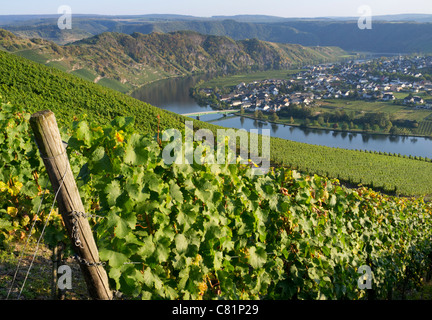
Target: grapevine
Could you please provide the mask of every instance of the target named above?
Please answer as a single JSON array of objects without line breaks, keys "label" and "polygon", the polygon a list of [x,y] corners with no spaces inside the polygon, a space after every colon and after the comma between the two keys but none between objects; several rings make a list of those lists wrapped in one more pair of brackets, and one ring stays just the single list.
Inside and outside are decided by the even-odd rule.
[{"label": "grapevine", "polygon": [[[421,198],[407,198],[385,195],[365,187],[349,190],[337,180],[318,175],[307,175],[288,168],[273,168],[267,175],[254,176],[249,165],[235,164],[212,165],[195,163],[191,165],[165,164],[162,157],[163,142],[157,141],[156,136],[137,133],[133,118],[117,118],[109,124],[102,125],[77,119],[71,127],[62,130],[71,164],[99,250],[101,260],[105,263],[112,288],[133,299],[365,299],[366,291],[358,288],[359,266],[368,265],[373,272],[373,292],[377,298],[386,298],[394,288],[418,285],[431,264],[432,207]],[[0,137],[2,164],[0,171],[0,242],[5,243],[27,231],[47,178],[28,128],[29,113],[10,104],[1,104],[0,125],[2,129]],[[60,218],[54,215],[44,242],[54,245],[65,238]]]}]

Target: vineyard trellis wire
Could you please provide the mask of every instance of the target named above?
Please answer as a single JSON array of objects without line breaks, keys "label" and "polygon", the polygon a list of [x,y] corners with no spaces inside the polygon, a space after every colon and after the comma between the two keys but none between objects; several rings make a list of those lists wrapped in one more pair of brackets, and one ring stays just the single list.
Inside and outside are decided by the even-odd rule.
[{"label": "vineyard trellis wire", "polygon": [[[78,232],[83,240],[80,245],[76,246],[73,242],[73,249],[78,256],[86,261],[95,262],[92,265],[80,264],[81,270],[85,279],[90,297],[94,299],[112,300],[112,293],[109,287],[107,274],[102,265],[98,263],[99,259],[99,255],[96,243],[89,222],[85,219],[71,213],[84,211],[84,207],[73,173],[64,143],[61,137],[58,125],[54,113],[49,110],[44,110],[33,114],[30,118],[30,123],[39,153],[43,161],[50,181],[54,190],[56,190],[56,198],[61,216],[68,235],[71,240],[77,237]],[[62,177],[60,175],[65,169],[65,173]],[[66,174],[70,171],[70,175]]]},{"label": "vineyard trellis wire", "polygon": [[[97,222],[95,230],[102,261],[106,261],[113,287],[129,297],[150,299],[213,298],[298,298],[314,299],[318,297],[362,299],[363,295],[357,289],[356,267],[370,263],[374,273],[377,296],[381,297],[387,292],[382,283],[391,283],[392,287],[404,284],[405,276],[391,266],[397,265],[399,270],[413,270],[407,277],[410,286],[416,281],[428,262],[430,230],[430,206],[421,201],[388,197],[364,188],[348,191],[337,182],[320,176],[304,176],[293,171],[276,170],[268,176],[254,179],[247,176],[245,167],[232,166],[218,174],[212,173],[208,166],[184,167],[175,166],[167,167],[161,162],[159,145],[150,137],[144,138],[125,126],[123,122],[107,127],[104,131],[97,127],[86,127],[80,123],[74,126],[69,143],[70,150],[77,150],[83,154],[69,153],[74,175],[80,170],[81,175],[78,179],[86,208],[77,210],[78,219],[88,218],[88,212],[106,215],[106,219]],[[257,281],[262,281],[266,286],[257,289]],[[410,248],[413,243],[417,249],[414,253]],[[71,220],[70,209],[66,219]],[[278,288],[289,290],[281,293]],[[118,166],[109,167],[110,162]]]},{"label": "vineyard trellis wire", "polygon": [[[61,177],[59,186],[55,194],[50,210],[37,241],[36,247],[32,255],[32,258],[29,266],[26,272],[23,282],[19,291],[17,294],[17,299],[20,299],[26,284],[32,268],[47,226],[54,209],[58,196],[64,184],[66,176],[68,172],[72,173],[68,156],[67,155],[67,143],[63,142],[64,151],[53,157],[47,157],[43,156],[41,151],[41,158],[45,161],[51,161],[61,156],[65,156],[67,165],[65,170]],[[23,258],[25,252],[32,236],[35,225],[37,221],[48,190],[48,180],[47,180],[35,217],[28,234],[25,245],[21,250],[13,278],[5,300],[8,300],[14,288]],[[78,221],[79,217],[86,218],[106,218],[98,215],[73,210],[68,215],[71,217],[72,227],[71,239],[76,247],[83,248],[80,236],[79,224]],[[81,257],[77,254],[61,260],[67,260],[72,259],[87,267],[102,267],[106,264],[104,261],[98,262],[91,262],[86,259]],[[132,261],[126,262],[123,264],[142,264],[142,262],[135,262]],[[57,279],[53,279],[53,282],[57,285]]]},{"label": "vineyard trellis wire", "polygon": [[[45,234],[45,230],[50,220],[52,214],[59,194],[64,184],[66,176],[68,172],[72,173],[66,148],[67,148],[67,143],[63,142],[64,147],[64,152],[61,153],[54,157],[47,157],[41,156],[42,159],[46,161],[51,161],[58,157],[65,155],[68,161],[64,161],[67,163],[67,167],[61,177],[59,186],[56,192],[49,212],[37,241],[36,246],[33,252],[32,257],[19,291],[17,289],[17,299],[20,299],[26,284],[32,268],[42,240]],[[42,193],[40,202],[33,222],[27,236],[25,244],[21,250],[15,271],[5,300],[9,300],[11,294],[14,289],[20,267],[22,263],[25,252],[30,241],[43,204],[45,199],[45,196],[48,192],[48,181],[47,181],[44,188],[44,192]],[[69,214],[72,218],[72,233],[75,246],[78,247],[83,248],[80,238],[78,219],[79,217],[88,218],[90,217],[95,218],[105,218],[97,215],[80,212],[74,210]],[[81,257],[77,254],[61,260],[67,260],[72,259],[88,267],[93,267],[104,266],[106,262],[91,262],[86,259]],[[53,281],[57,287],[57,279],[53,279]]]},{"label": "vineyard trellis wire", "polygon": [[[56,193],[49,213],[37,242],[36,248],[33,255],[30,265],[28,269],[22,285],[18,295],[16,299],[20,299],[21,295],[34,262],[37,253],[39,249],[40,242],[44,235],[45,230],[48,223],[51,215],[54,209],[55,203],[60,190],[63,185],[64,179],[70,167],[65,170],[65,171],[62,177],[61,183],[59,188]],[[20,254],[20,257],[16,269],[10,288],[8,292],[6,300],[8,299],[13,289],[14,285],[19,269],[22,259],[25,250],[28,244],[32,234],[32,232],[36,223],[37,219],[34,219],[34,221],[29,232],[26,243]],[[48,189],[46,184],[41,200],[36,217],[38,217],[41,208],[44,200],[45,195]],[[50,160],[47,157],[46,160]]]}]

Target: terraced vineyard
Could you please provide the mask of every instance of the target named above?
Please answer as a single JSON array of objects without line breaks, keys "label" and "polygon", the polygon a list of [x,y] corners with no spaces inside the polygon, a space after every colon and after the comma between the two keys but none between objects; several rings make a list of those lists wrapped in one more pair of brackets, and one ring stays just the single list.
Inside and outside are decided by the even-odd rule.
[{"label": "terraced vineyard", "polygon": [[[187,165],[166,164],[162,156],[165,143],[160,144],[154,137],[136,132],[132,118],[117,118],[108,126],[79,120],[63,130],[72,170],[76,177],[86,212],[98,215],[90,219],[102,261],[106,262],[111,289],[120,291],[129,299],[311,299],[388,299],[420,286],[424,275],[431,271],[432,204],[419,199],[407,199],[386,196],[366,188],[355,190],[344,188],[336,179],[298,174],[295,170],[275,169],[264,175],[253,175],[250,167],[239,163],[211,165],[206,163]],[[48,215],[54,192],[48,194],[39,217],[35,220],[41,193],[47,180],[47,176],[29,127],[30,114],[19,107],[2,103],[0,107],[0,246],[28,234],[31,222],[36,220],[35,234],[40,235],[44,221],[50,221],[44,237],[45,244],[53,246],[59,241],[67,243],[59,214]],[[371,270],[371,290],[367,292],[358,284],[364,268]]]},{"label": "terraced vineyard", "polygon": [[432,136],[432,120],[424,120],[419,123],[419,126],[417,130],[418,134],[428,136]]},{"label": "terraced vineyard", "polygon": [[[18,106],[22,106],[30,113],[46,109],[53,110],[61,126],[71,126],[75,116],[84,116],[90,123],[107,124],[116,116],[134,116],[136,129],[140,133],[156,135],[157,131],[172,128],[183,130],[185,121],[191,119],[155,107],[118,92],[79,78],[56,69],[47,67],[4,52],[0,52],[0,94],[4,100]],[[310,174],[317,173],[355,184],[362,183],[387,192],[411,196],[419,196],[432,194],[432,180],[427,178],[431,176],[432,163],[427,161],[354,151],[315,146],[275,138],[271,138],[271,157],[274,164],[283,164]],[[206,128],[215,132],[218,127],[201,121],[194,121],[194,129]],[[161,118],[158,125],[158,114]]]},{"label": "terraced vineyard", "polygon": [[431,159],[416,157],[399,156],[394,154],[390,155],[377,152],[370,152],[330,148],[322,146],[314,146],[275,138],[272,141],[272,159],[276,162],[309,173],[315,173],[326,176],[338,178],[353,185],[362,184],[382,191],[404,195],[428,195],[432,194],[432,185],[430,177],[432,177],[432,166]]}]

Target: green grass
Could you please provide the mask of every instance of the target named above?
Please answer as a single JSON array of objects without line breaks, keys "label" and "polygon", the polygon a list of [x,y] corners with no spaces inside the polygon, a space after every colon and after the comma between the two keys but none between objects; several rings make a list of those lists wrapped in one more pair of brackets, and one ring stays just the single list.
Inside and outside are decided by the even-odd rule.
[{"label": "green grass", "polygon": [[81,78],[86,80],[91,81],[93,82],[96,78],[97,77],[95,73],[87,69],[79,69],[71,72],[71,74],[73,74]]},{"label": "green grass", "polygon": [[351,110],[356,111],[374,112],[378,112],[384,110],[394,112],[400,111],[403,107],[398,105],[394,105],[392,102],[376,101],[357,100],[339,99],[326,99],[321,101],[322,107],[328,107],[332,109],[343,109],[347,111]]},{"label": "green grass", "polygon": [[403,99],[409,95],[409,92],[393,92],[394,97],[397,99]]},{"label": "green grass", "polygon": [[320,107],[316,110],[324,112],[333,112],[337,110],[343,110],[347,112],[353,111],[358,112],[371,112],[376,113],[380,112],[387,113],[393,116],[394,119],[415,120],[419,122],[432,115],[432,110],[417,110],[412,107],[396,104],[390,101],[372,101],[358,100],[336,99],[325,99],[320,102]]},{"label": "green grass", "polygon": [[137,76],[138,81],[136,82],[143,83],[148,82],[146,83],[152,82],[173,76],[173,75],[169,73],[162,70],[156,69],[149,66],[147,66],[143,68],[143,69]]},{"label": "green grass", "polygon": [[64,72],[68,72],[70,68],[68,64],[64,62],[60,61],[52,61],[48,63],[45,64],[50,67],[56,68]]},{"label": "green grass", "polygon": [[132,87],[126,84],[122,84],[120,81],[113,79],[103,78],[97,82],[99,84],[108,88],[124,93],[128,92],[131,88]]},{"label": "green grass", "polygon": [[[432,95],[431,95],[424,91],[421,91],[417,93],[412,93],[414,97],[415,96],[419,96],[423,98],[425,100],[427,100],[432,99]],[[408,97],[408,94],[407,95]]]},{"label": "green grass", "polygon": [[242,82],[249,83],[255,81],[259,81],[269,79],[288,79],[290,75],[303,71],[299,69],[293,70],[277,70],[263,71],[250,73],[246,73],[215,78],[201,85],[200,87],[213,88],[219,87],[220,88],[235,86]]},{"label": "green grass", "polygon": [[15,53],[14,54],[33,61],[39,63],[45,64],[49,58],[46,56],[38,53],[33,50],[24,50],[22,51],[18,51]]},{"label": "green grass", "polygon": [[[4,249],[0,251],[0,300],[5,300],[7,297],[12,284],[13,278],[18,266],[19,258],[22,253],[22,258],[13,287],[9,296],[10,301],[17,298],[25,279],[26,273],[33,258],[36,248],[36,242],[33,237],[23,252],[26,239],[8,243]],[[30,300],[48,300],[52,299],[52,274],[53,270],[52,255],[52,250],[46,245],[42,243],[35,257],[31,271],[26,281],[21,294],[21,299]],[[78,263],[71,258],[65,257],[64,264],[68,265],[71,269],[73,278],[73,285],[72,290],[65,292],[64,298],[68,300],[87,299],[87,288],[81,271]]]}]

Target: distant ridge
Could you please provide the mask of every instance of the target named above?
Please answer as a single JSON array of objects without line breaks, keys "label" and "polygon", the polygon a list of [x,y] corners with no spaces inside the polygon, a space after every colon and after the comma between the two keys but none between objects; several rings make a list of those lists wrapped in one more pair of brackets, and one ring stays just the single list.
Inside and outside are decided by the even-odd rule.
[{"label": "distant ridge", "polygon": [[192,31],[181,31],[170,33],[158,33],[144,34],[136,32],[130,35],[116,32],[107,32],[66,45],[60,46],[50,41],[37,39],[31,40],[19,37],[6,30],[0,30],[0,48],[40,63],[55,67],[67,72],[75,74],[91,81],[100,83],[124,92],[143,85],[149,82],[168,77],[189,75],[196,73],[254,71],[258,70],[283,69],[302,66],[304,64],[336,61],[347,54],[343,49],[332,47],[308,47],[292,44],[280,44],[267,42],[254,39],[236,41],[228,37],[205,35]]},{"label": "distant ridge", "polygon": [[[147,14],[125,15],[113,15],[77,13],[73,15],[79,19],[103,19],[107,20],[124,19],[131,19],[137,21],[165,21],[192,20],[196,21],[227,20],[233,20],[239,22],[260,22],[262,23],[313,20],[326,21],[332,20],[337,21],[346,21],[357,20],[359,16],[328,16],[306,17],[285,17],[266,15],[243,14],[235,15],[217,15],[209,17],[202,17],[189,15],[173,14]],[[23,22],[24,21],[47,20],[58,19],[59,14],[28,14],[26,15],[0,15],[0,25],[4,26]],[[432,14],[414,13],[406,13],[404,14],[376,15],[372,17],[380,21],[403,21],[418,22],[422,23],[427,22],[432,22]]]},{"label": "distant ridge", "polygon": [[305,46],[336,46],[348,51],[367,52],[420,53],[432,53],[432,14],[414,14],[380,15],[373,17],[373,30],[360,30],[357,23],[358,17],[285,18],[262,15],[246,15],[199,17],[180,15],[150,14],[146,15],[116,15],[112,16],[100,15],[74,15],[73,30],[60,30],[57,26],[57,15],[6,16],[0,16],[0,27],[8,30],[19,36],[29,38],[40,38],[56,42],[58,44],[65,44],[100,34],[104,32],[117,32],[129,34],[136,32],[147,34],[154,32],[164,33],[189,30],[208,35],[226,36],[236,40],[257,39],[270,42],[299,44]]}]

